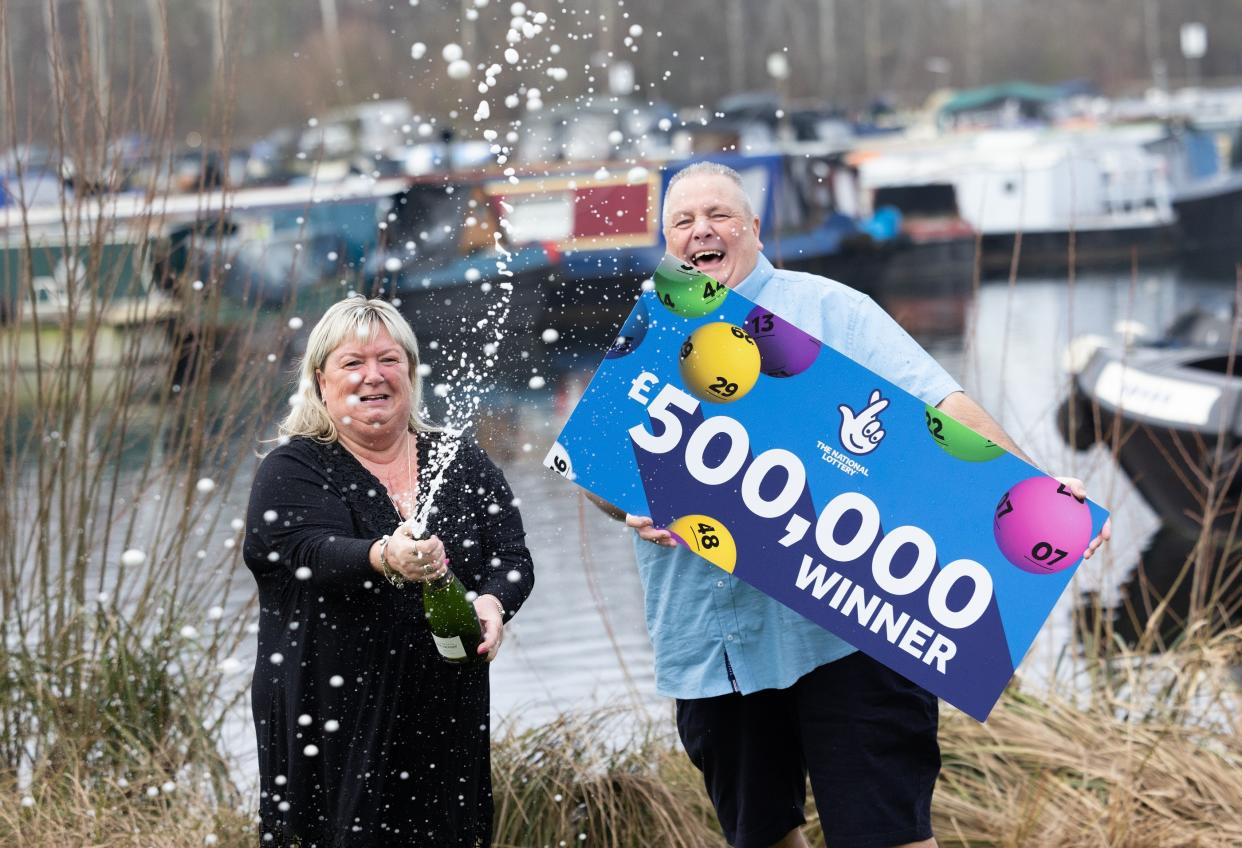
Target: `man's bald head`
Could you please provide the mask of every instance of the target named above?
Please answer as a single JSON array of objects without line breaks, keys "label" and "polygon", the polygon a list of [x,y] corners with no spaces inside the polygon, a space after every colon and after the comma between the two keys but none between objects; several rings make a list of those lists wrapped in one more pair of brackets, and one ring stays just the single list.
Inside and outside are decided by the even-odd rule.
[{"label": "man's bald head", "polygon": [[662,222],[663,226],[667,228],[669,209],[667,203],[668,197],[672,195],[674,187],[684,179],[700,176],[718,176],[726,178],[736,186],[742,211],[748,219],[754,218],[754,211],[746,191],[740,174],[734,169],[719,163],[708,161],[700,161],[692,164],[675,173],[670,179],[666,191]]}]

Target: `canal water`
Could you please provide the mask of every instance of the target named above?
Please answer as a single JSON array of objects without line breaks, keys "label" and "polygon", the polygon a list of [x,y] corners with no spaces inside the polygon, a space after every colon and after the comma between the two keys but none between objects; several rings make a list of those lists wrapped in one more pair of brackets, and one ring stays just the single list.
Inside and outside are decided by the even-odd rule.
[{"label": "canal water", "polygon": [[[1082,273],[1070,284],[1064,276],[987,281],[954,294],[925,295],[910,285],[899,291],[880,290],[876,297],[999,421],[1040,467],[1052,474],[1083,477],[1091,497],[1112,510],[1115,540],[1100,555],[1084,565],[1021,669],[1026,680],[1044,678],[1071,643],[1071,605],[1087,591],[1114,601],[1161,525],[1102,447],[1078,454],[1066,448],[1055,428],[1055,411],[1068,386],[1069,352],[1078,338],[1119,345],[1129,338],[1156,338],[1177,316],[1197,304],[1229,303],[1235,290],[1232,280],[1209,280],[1175,267],[1142,270]],[[593,507],[574,486],[543,468],[541,462],[603,350],[551,351],[548,359],[582,365],[548,374],[544,385],[492,391],[485,397],[480,439],[504,470],[520,502],[537,573],[537,588],[512,624],[491,676],[495,724],[530,727],[563,712],[630,704],[671,720],[671,704],[655,694],[652,653],[645,633],[643,603],[628,531]],[[226,744],[238,763],[237,773],[244,786],[254,774],[254,743],[246,699],[239,703],[226,729]],[[226,615],[255,616],[251,583],[238,556],[239,588],[222,600]],[[255,647],[251,640],[242,646],[229,663],[236,687],[247,686]],[[245,514],[245,485],[228,495],[225,519]]]}]

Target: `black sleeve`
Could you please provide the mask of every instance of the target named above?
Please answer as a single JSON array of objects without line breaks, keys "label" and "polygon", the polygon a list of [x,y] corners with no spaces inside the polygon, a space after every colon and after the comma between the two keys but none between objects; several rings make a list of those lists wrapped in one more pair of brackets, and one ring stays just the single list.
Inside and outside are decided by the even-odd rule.
[{"label": "black sleeve", "polygon": [[525,543],[525,534],[516,499],[502,472],[476,443],[466,442],[461,447],[470,454],[469,466],[477,483],[470,490],[476,513],[484,558],[485,576],[480,585],[480,594],[492,594],[502,602],[505,621],[510,620],[531,592],[534,582],[532,557]]},{"label": "black sleeve", "polygon": [[270,574],[282,569],[294,576],[325,587],[354,588],[362,581],[376,576],[368,558],[375,538],[358,538],[353,515],[341,493],[325,472],[311,451],[292,443],[274,451],[263,460],[253,481],[247,516],[243,556],[248,567],[257,575]]}]

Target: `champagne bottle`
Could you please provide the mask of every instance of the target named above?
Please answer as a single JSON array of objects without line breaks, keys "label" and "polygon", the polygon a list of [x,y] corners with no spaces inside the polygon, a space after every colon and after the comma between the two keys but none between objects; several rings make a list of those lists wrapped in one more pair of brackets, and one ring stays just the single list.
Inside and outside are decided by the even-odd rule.
[{"label": "champagne bottle", "polygon": [[451,570],[446,569],[444,575],[438,579],[424,583],[424,609],[433,640],[442,659],[452,663],[467,663],[483,659],[477,654],[477,649],[482,640],[482,629],[472,603],[467,598],[464,586]]}]

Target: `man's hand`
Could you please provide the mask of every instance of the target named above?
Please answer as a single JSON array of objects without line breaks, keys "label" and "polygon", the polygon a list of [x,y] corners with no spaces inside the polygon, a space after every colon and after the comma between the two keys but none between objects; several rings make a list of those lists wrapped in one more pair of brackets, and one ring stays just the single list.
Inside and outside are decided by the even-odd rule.
[{"label": "man's hand", "polygon": [[[1107,541],[1111,539],[1111,516],[1106,521],[1101,530],[1100,534],[1091,541],[1083,555],[1083,559],[1090,559],[1095,552]],[[1073,496],[1080,501],[1085,501],[1087,496],[1085,484],[1081,479],[1069,477],[1056,477],[1057,480],[1068,488]]]},{"label": "man's hand", "polygon": [[665,547],[676,547],[677,543],[669,531],[655,527],[651,518],[647,516],[637,516],[629,514],[592,493],[584,491],[583,494],[593,503],[612,518],[619,520],[623,520],[627,526],[635,530],[641,539]]},{"label": "man's hand", "polygon": [[637,516],[626,513],[625,520],[626,525],[636,531],[639,537],[646,541],[665,547],[676,547],[677,543],[669,531],[655,527],[651,518],[647,516]]}]

